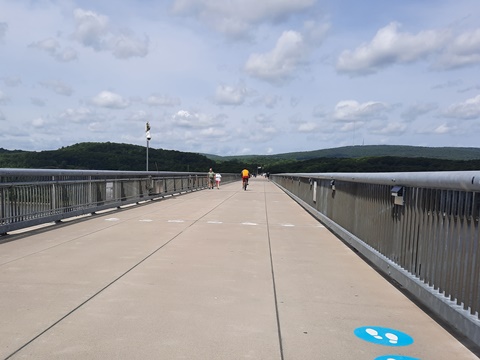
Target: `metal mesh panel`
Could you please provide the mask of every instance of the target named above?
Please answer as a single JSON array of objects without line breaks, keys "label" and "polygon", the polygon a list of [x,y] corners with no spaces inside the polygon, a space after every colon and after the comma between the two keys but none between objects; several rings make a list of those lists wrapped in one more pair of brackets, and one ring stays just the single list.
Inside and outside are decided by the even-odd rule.
[{"label": "metal mesh panel", "polygon": [[[396,186],[402,193],[402,201],[397,203],[391,193],[392,187],[389,182],[396,183],[379,174],[377,179],[371,173],[367,181],[363,182],[359,179],[348,181],[349,176],[353,179],[359,174],[342,175],[340,180],[335,178],[333,186],[327,175],[316,177],[312,174],[297,176],[290,174],[273,176],[274,181],[331,220],[407,271],[438,291],[478,317],[480,309],[480,250],[479,241],[480,185],[478,187],[479,191],[460,190],[464,187],[474,187],[479,175],[472,176],[471,184],[465,185],[458,181],[458,187],[451,189],[453,183],[450,175],[443,189],[440,174],[430,188],[425,186],[425,179],[421,179],[422,186],[414,186],[415,180],[410,181],[408,186]],[[315,202],[312,197],[315,192],[316,196]],[[317,186],[314,192],[313,183]],[[408,173],[402,174],[406,178]],[[390,179],[395,178],[389,174]]]}]

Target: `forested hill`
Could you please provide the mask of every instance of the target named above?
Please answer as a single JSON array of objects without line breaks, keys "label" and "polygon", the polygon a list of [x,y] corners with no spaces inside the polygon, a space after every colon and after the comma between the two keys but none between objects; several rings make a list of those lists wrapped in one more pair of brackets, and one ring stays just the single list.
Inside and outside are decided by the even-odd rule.
[{"label": "forested hill", "polygon": [[450,160],[473,160],[480,159],[480,148],[462,147],[426,147],[414,146],[392,145],[364,145],[362,146],[349,146],[311,151],[286,153],[271,155],[260,155],[228,156],[224,157],[213,155],[205,155],[208,157],[217,161],[236,159],[240,161],[250,161],[255,160],[261,162],[268,159],[269,161],[276,160],[305,160],[321,158],[353,158],[376,157],[382,157],[386,156],[390,157],[421,158],[441,159]]},{"label": "forested hill", "polygon": [[[87,142],[61,148],[57,150],[36,152],[24,151],[10,151],[0,148],[0,168],[16,168],[73,169],[142,171],[146,170],[146,147],[128,144],[110,143],[95,143]],[[202,155],[185,152],[149,148],[149,170],[168,171],[199,171],[206,172],[215,162]]]},{"label": "forested hill", "polygon": [[[274,173],[289,172],[363,172],[480,170],[480,148],[437,148],[402,146],[355,146],[304,152],[257,156],[243,156],[225,157],[151,148],[149,150],[149,171],[178,171],[207,172],[210,167],[219,172],[238,173],[244,168],[248,168],[254,175],[257,171]],[[119,170],[142,171],[146,170],[146,147],[128,144],[87,142],[65,147],[55,150],[36,152],[29,151],[0,149],[0,168],[82,169],[97,170]]]}]

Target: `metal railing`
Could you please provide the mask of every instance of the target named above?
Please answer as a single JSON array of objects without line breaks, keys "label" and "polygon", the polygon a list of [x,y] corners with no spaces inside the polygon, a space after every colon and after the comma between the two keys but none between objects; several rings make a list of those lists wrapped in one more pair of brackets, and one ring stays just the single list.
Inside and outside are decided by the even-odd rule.
[{"label": "metal railing", "polygon": [[[98,171],[64,170],[10,169],[0,169],[0,235],[16,230],[32,226],[96,212],[102,210],[183,193],[202,189],[208,186],[206,173],[156,172]],[[239,179],[239,175],[233,174],[222,174],[222,184]]]},{"label": "metal railing", "polygon": [[399,283],[425,305],[480,346],[480,246],[479,235],[480,197],[480,171],[462,172],[378,173],[281,174],[271,176],[272,180],[327,226],[344,241],[357,250],[382,272]]},{"label": "metal railing", "polygon": [[[382,272],[396,281],[439,316],[451,324],[480,346],[480,252],[479,229],[480,205],[480,171],[468,172],[402,173],[367,174],[352,173],[310,174],[273,174],[270,178],[348,244],[356,249]],[[206,173],[98,171],[62,170],[0,169],[0,235],[18,229],[96,212],[103,210],[203,189],[208,186]],[[238,174],[222,174],[222,183],[238,180]]]}]

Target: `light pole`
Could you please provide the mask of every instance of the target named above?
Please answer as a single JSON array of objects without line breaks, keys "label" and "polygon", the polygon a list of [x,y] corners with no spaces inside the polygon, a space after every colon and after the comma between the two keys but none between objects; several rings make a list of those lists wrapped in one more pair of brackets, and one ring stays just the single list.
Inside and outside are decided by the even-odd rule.
[{"label": "light pole", "polygon": [[149,169],[149,154],[148,156],[149,148],[149,142],[151,138],[150,127],[150,126],[149,122],[146,122],[146,140],[147,144],[146,151],[146,171],[150,170]]}]

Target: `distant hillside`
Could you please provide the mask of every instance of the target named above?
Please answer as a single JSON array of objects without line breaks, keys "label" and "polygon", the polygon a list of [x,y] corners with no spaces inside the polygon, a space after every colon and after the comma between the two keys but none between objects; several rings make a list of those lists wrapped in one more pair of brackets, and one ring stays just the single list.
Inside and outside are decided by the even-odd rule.
[{"label": "distant hillside", "polygon": [[[61,148],[57,150],[36,152],[24,151],[0,151],[0,168],[33,168],[109,170],[121,170],[142,171],[146,169],[146,147],[128,144],[87,142]],[[149,170],[168,171],[199,171],[206,172],[215,162],[199,154],[168,150],[149,148]]]},{"label": "distant hillside", "polygon": [[[279,173],[284,172],[370,172],[413,171],[480,170],[480,148],[438,148],[378,145],[380,146],[356,146],[264,156],[239,156],[225,157],[151,148],[149,150],[149,171],[176,171],[207,172],[211,166],[216,172],[227,173],[239,173],[243,168],[247,168],[254,174],[261,172]],[[74,169],[141,171],[146,170],[146,147],[128,144],[87,142],[61,148],[57,150],[35,152],[18,150],[11,151],[0,148],[0,168]]]},{"label": "distant hillside", "polygon": [[315,173],[346,172],[350,173],[359,172],[414,172],[437,171],[457,171],[480,170],[480,159],[470,160],[452,160],[410,157],[381,156],[383,157],[341,158],[320,158],[297,161],[286,161],[268,165],[268,171],[272,173],[283,173],[287,172],[296,173]]},{"label": "distant hillside", "polygon": [[480,148],[444,147],[425,147],[413,146],[391,145],[367,145],[363,146],[350,146],[302,152],[296,152],[271,155],[256,155],[234,156],[221,157],[214,155],[205,155],[215,161],[226,161],[236,159],[240,161],[266,163],[273,161],[284,160],[306,160],[320,158],[354,158],[375,157],[390,156],[410,158],[424,158],[454,160],[473,160],[480,159]]}]

